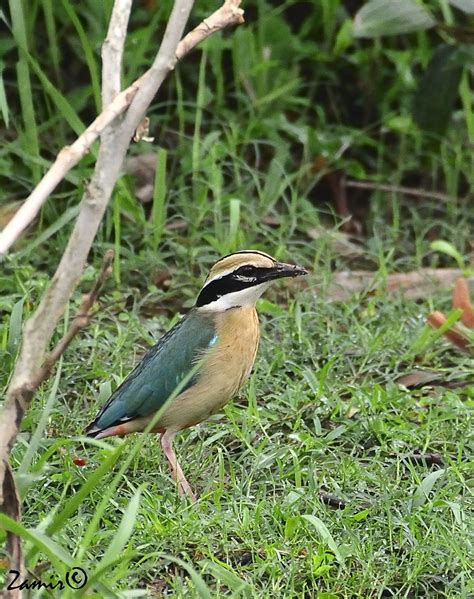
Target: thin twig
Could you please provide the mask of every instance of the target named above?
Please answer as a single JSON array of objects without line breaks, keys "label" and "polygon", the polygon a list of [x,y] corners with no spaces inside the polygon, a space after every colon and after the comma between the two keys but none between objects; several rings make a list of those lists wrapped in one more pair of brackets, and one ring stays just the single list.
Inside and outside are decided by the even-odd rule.
[{"label": "thin twig", "polygon": [[91,291],[83,296],[81,302],[79,309],[69,328],[53,350],[47,355],[41,368],[38,374],[39,380],[37,386],[46,380],[50,375],[52,369],[61,356],[65,351],[79,331],[88,326],[92,317],[92,309],[95,304],[105,282],[112,270],[112,263],[114,256],[114,251],[110,249],[105,253],[99,274]]},{"label": "thin twig", "polygon": [[232,24],[238,25],[244,23],[243,11],[239,6],[242,0],[225,0],[223,6],[201,22],[198,26],[186,35],[179,43],[176,52],[176,58],[179,60],[204,39],[216,32]]},{"label": "thin twig", "polygon": [[[90,148],[106,128],[128,109],[140,89],[146,84],[149,92],[157,89],[154,81],[146,83],[162,73],[157,71],[156,60],[154,66],[123,91],[116,95],[113,101],[105,107],[101,113],[85,131],[69,146],[64,147],[59,153],[55,161],[41,180],[0,234],[0,257],[7,252],[26,228],[35,218],[41,207],[65,176],[88,152]],[[173,55],[180,59],[202,41],[220,29],[243,22],[243,12],[239,7],[241,0],[226,0],[224,5],[184,37],[177,46],[170,59],[161,63],[158,67],[166,69],[166,73],[174,67],[175,61]],[[135,127],[131,121],[124,130],[131,136],[142,118],[138,118]],[[135,115],[146,110],[141,102],[134,110]]]},{"label": "thin twig", "polygon": [[431,191],[421,189],[402,186],[381,183],[368,181],[358,181],[349,179],[345,182],[347,187],[379,191],[390,193],[395,193],[436,200],[444,202],[450,202],[457,201],[463,198],[457,198],[441,192]]},{"label": "thin twig", "polygon": [[332,494],[322,491],[318,494],[321,502],[332,507],[336,509],[345,509],[347,506],[347,502],[344,500]]}]

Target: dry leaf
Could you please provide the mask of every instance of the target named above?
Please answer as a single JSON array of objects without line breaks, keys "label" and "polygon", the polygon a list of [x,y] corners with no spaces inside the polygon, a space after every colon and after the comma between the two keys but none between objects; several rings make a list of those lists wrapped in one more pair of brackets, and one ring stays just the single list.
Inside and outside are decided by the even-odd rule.
[{"label": "dry leaf", "polygon": [[153,197],[155,173],[156,167],[156,154],[152,153],[148,154],[142,154],[130,157],[126,162],[126,173],[135,179],[135,194],[139,201],[145,204],[151,201]]},{"label": "dry leaf", "polygon": [[405,386],[407,388],[412,388],[424,386],[429,385],[442,379],[442,375],[440,373],[433,371],[429,371],[419,370],[417,371],[413,371],[397,378],[395,381],[397,384]]},{"label": "dry leaf", "polygon": [[[442,334],[452,343],[462,351],[466,353],[471,353],[471,344],[469,338],[457,327],[454,325]],[[443,326],[447,320],[444,314],[438,311],[436,311],[429,314],[427,318],[428,324],[434,328],[437,329]]]},{"label": "dry leaf", "polygon": [[453,308],[458,308],[463,310],[461,317],[462,323],[470,329],[474,329],[474,309],[470,302],[470,298],[469,289],[467,281],[463,276],[457,279],[453,292]]}]

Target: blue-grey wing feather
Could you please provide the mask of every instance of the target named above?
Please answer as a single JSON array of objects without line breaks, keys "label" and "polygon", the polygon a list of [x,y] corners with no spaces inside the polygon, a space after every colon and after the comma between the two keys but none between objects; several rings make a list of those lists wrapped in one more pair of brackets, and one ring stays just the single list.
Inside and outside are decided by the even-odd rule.
[{"label": "blue-grey wing feather", "polygon": [[[160,408],[179,384],[189,373],[203,351],[212,346],[215,341],[216,332],[212,316],[200,314],[196,310],[192,310],[184,317],[147,352],[143,359],[116,390],[103,407],[90,427],[103,429],[134,418],[149,416]],[[183,387],[182,391],[192,386],[197,378],[195,374]]]}]

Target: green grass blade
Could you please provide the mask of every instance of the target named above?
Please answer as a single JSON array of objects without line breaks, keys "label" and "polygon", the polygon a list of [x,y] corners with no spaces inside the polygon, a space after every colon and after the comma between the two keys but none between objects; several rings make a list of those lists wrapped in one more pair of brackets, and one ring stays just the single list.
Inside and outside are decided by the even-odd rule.
[{"label": "green grass blade", "polygon": [[26,297],[24,297],[14,304],[11,312],[8,330],[8,334],[7,351],[12,357],[16,355],[17,350],[21,340],[22,328],[22,322],[23,308]]},{"label": "green grass blade", "polygon": [[156,251],[159,245],[165,228],[166,220],[166,204],[167,188],[166,183],[167,161],[167,151],[163,148],[159,148],[157,153],[156,168],[153,197],[152,219],[153,233],[153,249]]},{"label": "green grass blade", "polygon": [[175,563],[187,571],[195,587],[197,594],[200,599],[212,599],[213,597],[211,591],[203,579],[193,567],[193,566],[178,558],[167,554],[162,554],[162,558]]},{"label": "green grass blade", "polygon": [[9,110],[8,103],[5,91],[5,86],[4,82],[3,73],[5,65],[4,65],[3,61],[0,61],[0,111],[2,115],[3,120],[7,129],[9,126]]},{"label": "green grass blade", "polygon": [[94,98],[96,111],[98,114],[101,110],[101,90],[99,69],[95,55],[90,43],[89,38],[82,25],[82,24],[69,0],[62,0],[62,4],[75,28],[79,37],[89,71],[91,79],[92,90]]},{"label": "green grass blade", "polygon": [[96,470],[91,473],[86,481],[77,492],[74,496],[70,498],[62,510],[58,514],[50,525],[46,529],[47,534],[51,535],[55,532],[61,529],[71,515],[76,512],[84,500],[103,477],[109,473],[120,456],[124,448],[124,444],[120,444],[109,455]]},{"label": "green grass blade", "polygon": [[[19,474],[23,474],[27,472],[31,465],[33,458],[39,447],[45,430],[48,424],[49,417],[56,401],[57,395],[62,369],[63,357],[61,357],[58,363],[56,374],[46,403],[41,413],[41,416],[34,433],[29,443],[28,448],[23,458],[18,471]],[[24,493],[24,489],[20,489],[20,492]]]},{"label": "green grass blade", "polygon": [[232,592],[233,596],[242,596],[251,598],[256,596],[255,591],[246,581],[241,579],[227,564],[214,562],[209,560],[204,560],[199,563],[203,566],[204,571],[209,572],[215,579],[223,584]]},{"label": "green grass blade", "polygon": [[336,558],[341,565],[344,565],[344,559],[341,553],[337,544],[329,530],[323,521],[319,518],[310,514],[306,514],[301,517],[311,524],[315,529],[321,538],[328,546],[333,552]]},{"label": "green grass blade", "polygon": [[65,571],[64,564],[70,566],[75,565],[76,562],[71,555],[67,553],[64,549],[45,534],[36,530],[28,529],[18,522],[4,514],[0,513],[0,526],[9,531],[26,540],[31,542],[36,550],[44,552],[50,559],[57,573],[61,573]]},{"label": "green grass blade", "polygon": [[118,554],[122,552],[125,546],[128,542],[132,533],[135,523],[140,501],[141,490],[138,490],[133,496],[128,505],[113,539],[105,553],[100,563],[100,567],[106,567],[115,560]]},{"label": "green grass blade", "polygon": [[[39,156],[39,142],[31,83],[30,74],[27,57],[27,38],[26,27],[23,10],[23,2],[16,0],[10,0],[9,4],[10,10],[12,29],[15,40],[19,47],[19,59],[16,66],[18,90],[20,99],[21,109],[24,126],[24,130],[21,134],[22,144],[25,150],[34,158]],[[40,178],[40,170],[34,161],[31,165],[31,171],[34,181],[37,182]]]}]

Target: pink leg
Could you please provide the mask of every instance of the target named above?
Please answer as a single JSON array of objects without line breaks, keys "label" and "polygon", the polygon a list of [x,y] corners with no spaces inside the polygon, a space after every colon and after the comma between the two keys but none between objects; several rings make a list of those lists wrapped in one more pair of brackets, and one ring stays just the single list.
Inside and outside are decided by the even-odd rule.
[{"label": "pink leg", "polygon": [[161,436],[161,447],[169,462],[173,479],[177,482],[180,495],[187,494],[193,503],[196,502],[196,498],[178,462],[175,454],[173,450],[172,443],[177,432],[166,431]]}]

